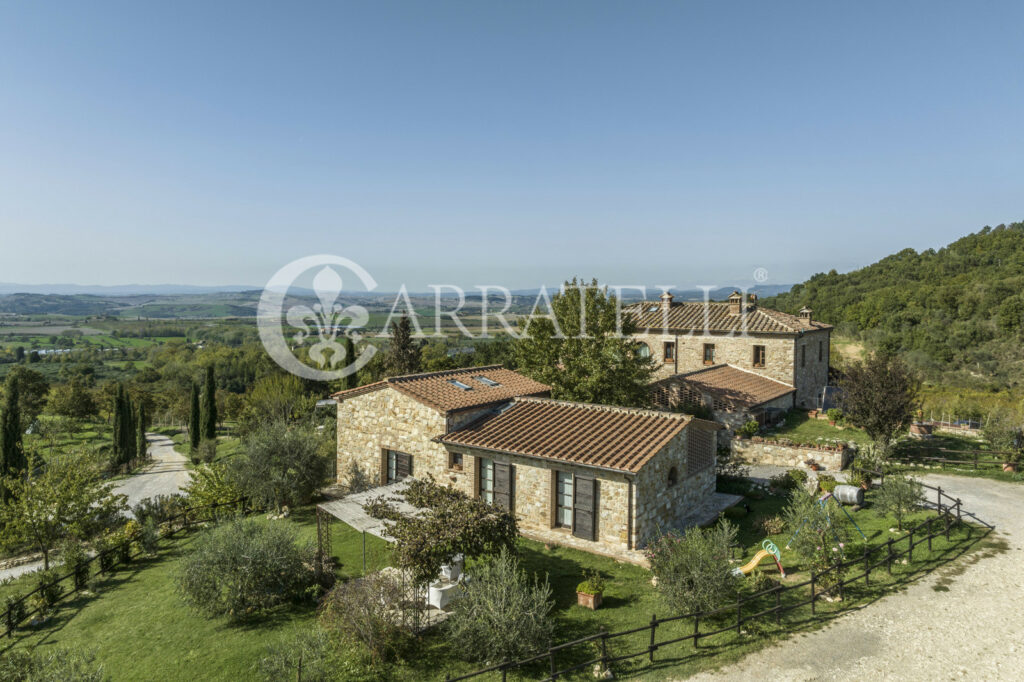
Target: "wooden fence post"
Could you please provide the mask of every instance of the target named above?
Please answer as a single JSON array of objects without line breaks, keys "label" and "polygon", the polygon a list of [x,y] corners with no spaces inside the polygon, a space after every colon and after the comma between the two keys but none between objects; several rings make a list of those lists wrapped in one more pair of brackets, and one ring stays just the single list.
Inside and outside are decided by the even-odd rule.
[{"label": "wooden fence post", "polygon": [[775,599],[776,605],[775,609],[776,613],[776,624],[781,626],[781,595],[782,585],[777,585],[775,591]]},{"label": "wooden fence post", "polygon": [[741,612],[742,606],[742,596],[738,594],[737,597],[736,624],[736,631],[737,635],[741,635],[741,630],[742,616]]},{"label": "wooden fence post", "polygon": [[863,556],[865,576],[865,585],[869,587],[870,581],[870,564],[869,557],[868,546],[869,545],[865,544],[863,550]]},{"label": "wooden fence post", "polygon": [[956,505],[957,521],[958,527],[962,524],[961,511],[961,501],[958,497],[956,500]]},{"label": "wooden fence post", "polygon": [[551,680],[556,680],[557,678],[554,650],[551,648],[549,648],[549,653]]},{"label": "wooden fence post", "polygon": [[932,552],[932,544],[933,534],[931,526],[934,517],[929,517],[926,529],[928,534],[927,536],[929,556]]},{"label": "wooden fence post", "polygon": [[649,661],[653,663],[654,659],[656,632],[657,622],[656,615],[652,614],[649,650]]},{"label": "wooden fence post", "polygon": [[812,615],[816,615],[816,610],[815,599],[816,601],[815,587],[816,577],[815,573],[812,568],[810,575],[811,601],[811,607]]},{"label": "wooden fence post", "polygon": [[510,660],[506,658],[505,662],[502,664],[501,671],[501,676],[502,682],[507,682],[507,670]]},{"label": "wooden fence post", "polygon": [[946,513],[944,516],[945,533],[945,537],[948,543],[950,539],[950,514]]},{"label": "wooden fence post", "polygon": [[699,631],[700,615],[699,611],[694,617],[694,627],[693,644],[695,649],[699,648],[699,639],[700,635]]},{"label": "wooden fence post", "polygon": [[887,568],[890,576],[892,572],[893,552],[892,548],[893,542],[892,538],[887,539]]},{"label": "wooden fence post", "polygon": [[908,539],[909,544],[907,560],[909,564],[913,562],[914,535],[915,527],[911,527]]},{"label": "wooden fence post", "polygon": [[942,512],[942,495],[943,495],[941,486],[937,486],[937,512],[940,516]]}]

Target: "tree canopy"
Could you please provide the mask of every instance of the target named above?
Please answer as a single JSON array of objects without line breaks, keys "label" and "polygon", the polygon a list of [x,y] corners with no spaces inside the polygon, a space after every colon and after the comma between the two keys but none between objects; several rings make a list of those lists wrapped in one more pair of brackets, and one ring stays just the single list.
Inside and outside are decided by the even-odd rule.
[{"label": "tree canopy", "polygon": [[553,398],[593,403],[627,406],[645,406],[648,402],[647,388],[653,369],[653,361],[639,354],[637,344],[628,336],[636,330],[632,317],[621,315],[617,298],[594,280],[588,285],[574,279],[551,298],[552,315],[543,318],[538,311],[521,326],[522,336],[514,342],[514,356],[519,369],[533,378],[551,386]]}]

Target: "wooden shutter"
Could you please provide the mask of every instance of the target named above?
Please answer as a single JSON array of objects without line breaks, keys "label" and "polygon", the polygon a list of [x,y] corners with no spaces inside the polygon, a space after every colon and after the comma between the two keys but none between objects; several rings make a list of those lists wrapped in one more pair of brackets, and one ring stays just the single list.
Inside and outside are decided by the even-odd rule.
[{"label": "wooden shutter", "polygon": [[494,505],[507,510],[511,512],[514,511],[513,489],[514,475],[514,468],[512,465],[495,462],[493,466],[494,473],[493,490],[493,501]]},{"label": "wooden shutter", "polygon": [[598,495],[597,479],[592,478],[575,476],[573,484],[573,525],[572,532],[574,536],[593,541],[597,539]]},{"label": "wooden shutter", "polygon": [[388,449],[381,449],[381,458],[380,469],[379,484],[384,485],[388,483],[387,477],[388,477]]},{"label": "wooden shutter", "polygon": [[395,453],[396,463],[396,479],[401,480],[412,475],[413,471],[412,456],[404,453]]}]

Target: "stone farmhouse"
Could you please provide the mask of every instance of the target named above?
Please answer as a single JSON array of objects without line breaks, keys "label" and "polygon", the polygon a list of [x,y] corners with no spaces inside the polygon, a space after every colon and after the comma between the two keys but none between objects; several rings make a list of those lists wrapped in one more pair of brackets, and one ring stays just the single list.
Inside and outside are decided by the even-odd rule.
[{"label": "stone farmhouse", "polygon": [[641,562],[640,547],[660,529],[681,526],[706,507],[715,489],[715,435],[720,425],[677,413],[586,404],[551,400],[549,387],[499,365],[396,377],[333,395],[338,404],[338,483],[357,487],[390,484],[409,476],[427,476],[514,512],[525,537]]},{"label": "stone farmhouse", "polygon": [[698,403],[711,409],[716,420],[731,428],[751,419],[762,420],[773,411],[796,408],[812,409],[816,407],[828,380],[831,325],[812,320],[812,311],[805,308],[796,316],[758,306],[755,293],[746,298],[738,292],[733,292],[726,302],[675,302],[671,293],[665,292],[659,301],[645,301],[624,308],[624,312],[633,316],[639,330],[634,336],[643,354],[653,357],[656,367],[652,395],[656,404],[665,407]]}]

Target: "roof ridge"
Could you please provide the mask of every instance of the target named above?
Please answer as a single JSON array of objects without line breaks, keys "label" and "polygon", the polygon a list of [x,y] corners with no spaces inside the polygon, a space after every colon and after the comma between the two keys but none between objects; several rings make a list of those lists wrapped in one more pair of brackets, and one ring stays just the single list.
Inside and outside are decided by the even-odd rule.
[{"label": "roof ridge", "polygon": [[406,381],[425,378],[441,377],[456,374],[460,374],[501,369],[505,367],[501,364],[452,369],[448,370],[442,370],[431,372],[424,372],[388,377],[382,380],[388,383],[400,381]]},{"label": "roof ridge", "polygon": [[513,402],[529,402],[546,403],[587,410],[613,412],[646,416],[666,417],[687,421],[693,417],[679,413],[673,413],[645,408],[638,408],[561,400],[532,396],[517,396],[513,398]]}]

